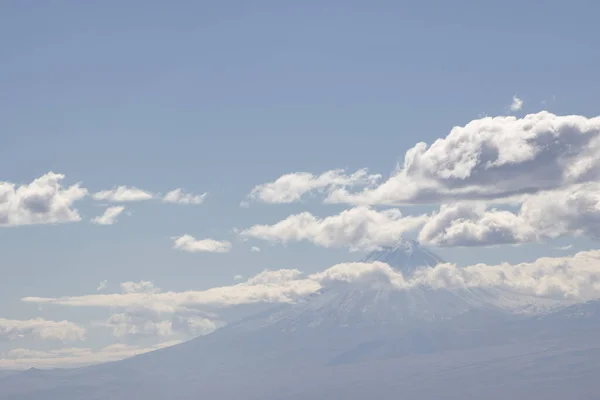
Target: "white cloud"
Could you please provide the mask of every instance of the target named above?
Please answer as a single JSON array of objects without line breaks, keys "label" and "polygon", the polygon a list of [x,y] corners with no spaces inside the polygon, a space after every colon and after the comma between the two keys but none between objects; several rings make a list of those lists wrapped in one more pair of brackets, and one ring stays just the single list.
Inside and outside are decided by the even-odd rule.
[{"label": "white cloud", "polygon": [[201,252],[224,253],[228,253],[232,247],[230,242],[226,241],[219,241],[212,239],[208,239],[196,240],[193,236],[186,234],[183,235],[174,239],[174,248],[187,252]]},{"label": "white cloud", "polygon": [[495,210],[487,210],[484,206],[470,203],[442,205],[439,212],[432,215],[419,234],[420,242],[441,246],[483,246],[503,244],[514,244],[538,241],[564,236],[585,235],[591,238],[600,238],[600,184],[588,183],[580,185],[572,185],[566,189],[543,192],[528,196],[524,196],[522,205],[517,213]]},{"label": "white cloud", "polygon": [[519,98],[515,95],[516,96],[513,96],[512,102],[509,107],[512,112],[513,110],[513,112],[521,110],[523,105],[523,100]]},{"label": "white cloud", "polygon": [[115,206],[113,207],[108,207],[103,214],[92,219],[91,222],[95,224],[104,225],[111,225],[117,222],[117,218],[126,208],[122,206]]},{"label": "white cloud", "polygon": [[510,116],[478,119],[470,122],[465,127],[454,127],[446,137],[438,139],[430,146],[421,142],[406,152],[403,165],[386,181],[376,187],[354,192],[342,187],[333,189],[325,201],[330,203],[371,204],[383,204],[392,205],[426,203],[433,204],[463,200],[499,200],[546,190],[560,189],[573,184],[596,181],[600,178],[600,117],[590,118],[575,115],[559,116],[544,111],[521,118]]},{"label": "white cloud", "polygon": [[86,329],[72,322],[66,321],[53,321],[40,318],[25,320],[13,320],[0,318],[0,339],[5,338],[11,339],[28,336],[44,340],[76,341],[85,339]]},{"label": "white cloud", "polygon": [[76,209],[72,208],[73,203],[87,196],[87,190],[76,184],[66,188],[62,187],[61,182],[65,175],[49,172],[29,184],[17,185],[12,183],[0,181],[0,226],[12,226],[38,224],[47,224],[73,222],[80,221],[81,217]]},{"label": "white cloud", "polygon": [[451,264],[440,264],[434,268],[424,268],[409,277],[381,262],[365,263],[344,263],[335,265],[322,272],[306,276],[297,270],[287,270],[265,271],[243,283],[200,291],[168,292],[153,294],[134,293],[78,296],[58,298],[23,298],[27,302],[86,307],[128,307],[175,311],[210,305],[222,307],[256,303],[288,303],[297,301],[330,285],[342,283],[350,284],[385,285],[398,290],[427,287],[434,289],[479,288],[494,290],[507,290],[514,294],[542,297],[559,301],[586,301],[600,297],[600,250],[580,252],[568,257],[540,258],[530,263],[489,265],[477,264],[461,268]]},{"label": "white cloud", "polygon": [[523,218],[508,211],[501,211],[495,210],[487,211],[483,205],[463,204],[442,205],[439,211],[432,216],[423,227],[419,234],[419,239],[422,243],[440,246],[470,246],[493,245],[523,243],[537,240],[538,236],[533,228],[526,223]]},{"label": "white cloud", "polygon": [[215,330],[220,323],[215,316],[200,316],[194,311],[176,304],[164,306],[152,307],[154,297],[162,291],[150,281],[142,281],[136,282],[128,281],[120,284],[123,295],[144,295],[147,301],[134,304],[125,305],[123,312],[113,313],[107,321],[94,324],[98,326],[110,328],[114,337],[118,338],[131,337],[167,337],[179,333],[196,336],[209,333]]},{"label": "white cloud", "polygon": [[251,252],[260,252],[261,250],[260,248],[256,246],[252,246],[251,248]]},{"label": "white cloud", "polygon": [[161,291],[160,288],[155,287],[153,283],[149,281],[143,281],[135,282],[131,281],[121,282],[120,286],[123,293],[148,293],[146,294],[158,293]]},{"label": "white cloud", "polygon": [[401,212],[396,209],[377,211],[367,207],[356,207],[342,212],[337,215],[325,217],[320,219],[307,212],[289,216],[273,225],[256,225],[240,232],[240,236],[256,238],[273,242],[308,241],[323,247],[348,247],[352,250],[368,250],[397,243],[405,233],[416,229],[426,222],[428,216],[409,216],[403,217]]},{"label": "white cloud", "polygon": [[97,287],[96,291],[102,291],[107,288],[108,281],[106,280],[102,280]]},{"label": "white cloud", "polygon": [[114,344],[103,348],[98,351],[88,348],[64,348],[45,351],[21,348],[10,350],[5,358],[0,358],[0,368],[5,369],[12,369],[19,370],[33,367],[42,368],[71,367],[76,367],[124,359],[155,350],[175,345],[181,343],[180,339],[170,341],[162,342],[150,347],[141,347],[132,345],[120,344]]},{"label": "white cloud", "polygon": [[569,250],[573,248],[573,247],[572,243],[571,245],[561,246],[555,248],[558,250],[565,251]]},{"label": "white cloud", "polygon": [[172,322],[168,320],[157,320],[157,321],[149,319],[147,315],[138,315],[127,313],[118,313],[111,316],[106,323],[106,326],[112,328],[113,335],[116,337],[121,338],[128,336],[154,336],[163,337],[170,336],[174,334]]},{"label": "white cloud", "polygon": [[205,193],[198,195],[184,193],[182,189],[178,188],[167,193],[163,198],[163,202],[169,203],[188,204],[198,205],[203,203],[208,193]]},{"label": "white cloud", "polygon": [[319,284],[313,280],[300,279],[301,271],[284,269],[275,271],[265,271],[247,281],[230,286],[217,287],[205,290],[197,291],[146,293],[134,292],[128,293],[99,294],[53,298],[27,297],[22,301],[43,304],[52,304],[81,307],[95,307],[118,308],[128,310],[145,310],[161,314],[186,312],[198,306],[215,307],[226,307],[244,304],[263,303],[290,303],[319,289]]},{"label": "white cloud", "polygon": [[111,189],[98,192],[92,195],[93,199],[101,201],[120,202],[128,202],[148,200],[155,198],[152,193],[133,187],[122,186],[118,186]]},{"label": "white cloud", "polygon": [[242,279],[244,278],[243,275],[237,274],[232,278],[236,281],[244,280]]},{"label": "white cloud", "polygon": [[[302,172],[287,174],[280,177],[275,181],[259,185],[253,188],[248,197],[252,200],[268,203],[291,203],[300,200],[304,195],[313,191],[321,191],[328,188],[341,187],[373,185],[381,179],[381,175],[368,175],[367,169],[361,169],[350,175],[346,175],[344,170],[339,169],[327,171],[317,176],[310,173]],[[244,201],[243,205],[248,205]]]}]

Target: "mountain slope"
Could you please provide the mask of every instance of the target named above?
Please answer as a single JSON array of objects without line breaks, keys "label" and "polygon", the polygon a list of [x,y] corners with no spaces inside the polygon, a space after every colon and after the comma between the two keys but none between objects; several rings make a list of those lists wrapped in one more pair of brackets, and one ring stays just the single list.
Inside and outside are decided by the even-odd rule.
[{"label": "mountain slope", "polygon": [[[36,400],[115,399],[143,398],[147,400],[212,398],[227,399],[317,399],[340,398],[354,399],[375,398],[462,399],[467,398],[512,399],[531,398],[551,400],[564,398],[593,399],[600,387],[594,376],[600,365],[600,346],[596,340],[600,319],[600,302],[570,306],[540,315],[517,313],[505,305],[536,300],[497,291],[475,290],[438,290],[420,287],[402,290],[379,284],[355,284],[339,282],[294,305],[281,305],[185,343],[118,362],[71,370],[38,371],[34,374],[22,374],[0,381],[0,399]],[[409,275],[420,267],[433,267],[439,258],[414,243],[404,244],[368,255],[365,259],[385,260],[397,270]]]}]

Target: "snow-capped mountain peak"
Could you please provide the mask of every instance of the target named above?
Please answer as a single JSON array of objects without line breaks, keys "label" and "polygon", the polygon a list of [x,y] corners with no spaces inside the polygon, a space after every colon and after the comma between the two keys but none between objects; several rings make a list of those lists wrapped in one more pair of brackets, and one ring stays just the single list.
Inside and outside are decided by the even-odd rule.
[{"label": "snow-capped mountain peak", "polygon": [[404,239],[395,245],[383,247],[368,254],[359,261],[364,262],[371,262],[378,261],[386,263],[392,267],[405,275],[411,275],[420,268],[425,267],[433,267],[438,264],[446,262],[442,258],[423,247],[417,242],[413,240]]}]

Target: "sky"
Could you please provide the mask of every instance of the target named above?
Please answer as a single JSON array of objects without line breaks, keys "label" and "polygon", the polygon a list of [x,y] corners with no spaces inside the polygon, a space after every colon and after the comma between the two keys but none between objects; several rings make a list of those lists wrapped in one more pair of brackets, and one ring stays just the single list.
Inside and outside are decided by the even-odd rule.
[{"label": "sky", "polygon": [[[456,266],[534,263],[540,256],[579,266],[583,260],[595,260],[600,218],[600,193],[595,168],[600,159],[598,100],[600,56],[594,53],[596,2],[487,2],[229,1],[216,3],[139,1],[93,3],[55,0],[33,5],[18,1],[2,2],[0,21],[0,368],[76,365],[119,358],[211,332],[255,303],[291,301],[324,285],[320,274],[337,264],[347,267],[370,250],[413,237]],[[571,286],[579,275],[575,272],[559,284],[559,295],[588,299],[596,289]],[[535,285],[536,293],[556,293]]]}]

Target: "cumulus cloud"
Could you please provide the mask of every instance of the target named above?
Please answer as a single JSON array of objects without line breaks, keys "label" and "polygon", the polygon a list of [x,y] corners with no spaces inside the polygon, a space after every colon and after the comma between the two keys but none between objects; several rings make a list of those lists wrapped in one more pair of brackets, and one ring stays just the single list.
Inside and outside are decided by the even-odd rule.
[{"label": "cumulus cloud", "polygon": [[133,345],[119,344],[114,344],[103,348],[97,351],[90,348],[63,348],[51,350],[39,350],[23,348],[19,348],[10,350],[5,358],[0,358],[0,368],[5,369],[12,369],[19,370],[33,367],[40,368],[73,367],[77,367],[99,363],[119,360],[131,357],[151,351],[175,345],[182,342],[179,340],[171,340],[148,347],[141,347]]},{"label": "cumulus cloud", "polygon": [[275,181],[259,185],[253,188],[248,197],[250,200],[259,201],[267,203],[291,203],[300,200],[304,195],[314,191],[321,191],[329,188],[359,186],[369,186],[375,184],[381,179],[381,175],[369,175],[366,169],[359,170],[352,174],[348,175],[341,169],[325,171],[320,175],[313,175],[312,173],[302,172],[287,174],[280,177]]},{"label": "cumulus cloud", "polygon": [[208,193],[204,193],[199,195],[184,193],[182,189],[178,188],[169,192],[164,196],[162,200],[166,203],[189,204],[198,205],[203,203]]},{"label": "cumulus cloud", "polygon": [[256,246],[252,246],[251,248],[251,252],[260,252],[261,250],[260,248]]},{"label": "cumulus cloud", "polygon": [[232,246],[229,241],[219,241],[212,239],[203,239],[199,240],[188,234],[185,234],[181,236],[174,238],[174,244],[173,248],[187,252],[201,252],[224,253],[231,251]]},{"label": "cumulus cloud", "polygon": [[522,204],[518,212],[503,211],[486,209],[483,205],[465,204],[442,205],[439,211],[431,216],[420,232],[418,237],[422,243],[440,246],[482,246],[523,243],[555,238],[563,236],[584,235],[594,239],[600,238],[600,184],[588,183],[580,185],[573,185],[565,189],[543,192],[533,195],[525,196]]},{"label": "cumulus cloud", "polygon": [[427,203],[431,204],[478,199],[499,201],[521,195],[564,188],[574,184],[597,181],[600,176],[600,117],[589,118],[575,115],[559,116],[544,111],[518,119],[512,116],[487,117],[471,121],[463,127],[454,127],[446,137],[438,139],[430,146],[425,143],[419,143],[406,152],[403,165],[379,186],[354,192],[342,187],[333,189],[325,200],[330,203],[373,204],[384,204],[391,205]]},{"label": "cumulus cloud", "polygon": [[535,230],[523,220],[523,218],[508,211],[488,210],[482,205],[466,204],[442,205],[439,211],[432,216],[423,227],[419,234],[419,240],[423,243],[439,246],[474,246],[524,243],[537,240],[538,236]]},{"label": "cumulus cloud", "polygon": [[77,210],[73,208],[73,203],[87,196],[87,190],[77,184],[64,188],[60,183],[66,176],[50,172],[27,184],[18,185],[13,183],[0,181],[0,226],[12,226],[38,224],[47,224],[73,222],[80,221],[81,218]]},{"label": "cumulus cloud", "polygon": [[108,281],[106,280],[104,280],[100,282],[96,289],[98,291],[102,291],[107,288]]},{"label": "cumulus cloud", "polygon": [[111,189],[98,192],[93,194],[92,197],[93,199],[101,201],[120,202],[128,202],[148,200],[152,199],[155,197],[152,193],[133,187],[122,186],[118,186]]},{"label": "cumulus cloud", "polygon": [[306,212],[290,216],[272,225],[256,225],[239,232],[242,237],[250,237],[275,242],[308,241],[323,247],[349,247],[352,251],[363,250],[370,250],[397,243],[405,233],[417,229],[426,222],[428,216],[408,216],[404,217],[400,211],[396,209],[377,211],[367,207],[356,207],[342,212],[337,215],[320,218],[314,216],[310,213]]},{"label": "cumulus cloud", "polygon": [[40,318],[25,320],[13,320],[0,318],[0,339],[4,338],[13,339],[27,336],[45,340],[57,340],[65,342],[71,341],[85,340],[86,329],[74,323],[65,320],[61,321],[53,321]]},{"label": "cumulus cloud", "polygon": [[512,102],[509,107],[511,111],[515,112],[521,110],[523,105],[523,100],[519,98],[515,95],[516,96],[513,96]]},{"label": "cumulus cloud", "polygon": [[91,221],[92,223],[100,225],[111,225],[117,222],[117,218],[126,208],[122,206],[115,206],[113,207],[108,207],[105,211],[101,216],[94,217]]}]

